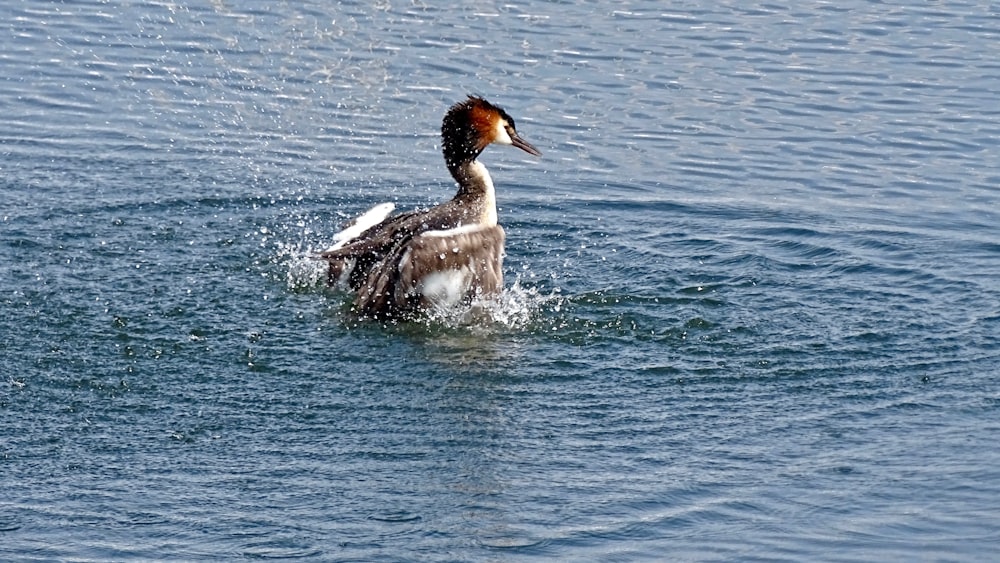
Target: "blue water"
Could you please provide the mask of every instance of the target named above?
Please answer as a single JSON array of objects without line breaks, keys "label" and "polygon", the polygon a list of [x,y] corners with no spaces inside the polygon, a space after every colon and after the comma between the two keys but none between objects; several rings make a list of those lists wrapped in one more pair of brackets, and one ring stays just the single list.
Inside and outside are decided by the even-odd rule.
[{"label": "blue water", "polygon": [[[1000,539],[1000,11],[980,3],[825,3],[630,2],[617,4],[456,2],[446,10],[412,2],[60,3],[25,0],[0,9],[0,559],[30,561],[311,559],[329,561],[935,560],[978,561],[995,557]],[[327,243],[344,220],[383,200],[404,208],[440,202],[454,193],[438,149],[438,128],[446,107],[475,92],[506,108],[543,158],[496,146],[482,155],[497,182],[501,222],[508,232],[507,287],[492,322],[379,325],[349,316],[350,296],[323,288],[321,267],[303,256]]]}]

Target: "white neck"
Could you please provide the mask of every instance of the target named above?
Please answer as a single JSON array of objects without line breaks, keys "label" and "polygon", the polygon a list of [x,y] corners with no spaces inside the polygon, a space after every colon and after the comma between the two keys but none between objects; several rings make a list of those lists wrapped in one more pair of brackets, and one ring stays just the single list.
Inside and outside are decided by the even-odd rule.
[{"label": "white neck", "polygon": [[482,184],[485,194],[483,202],[483,212],[480,218],[480,224],[487,226],[493,226],[497,224],[498,220],[495,195],[495,189],[490,175],[486,167],[476,159],[470,163],[468,171],[470,176]]}]

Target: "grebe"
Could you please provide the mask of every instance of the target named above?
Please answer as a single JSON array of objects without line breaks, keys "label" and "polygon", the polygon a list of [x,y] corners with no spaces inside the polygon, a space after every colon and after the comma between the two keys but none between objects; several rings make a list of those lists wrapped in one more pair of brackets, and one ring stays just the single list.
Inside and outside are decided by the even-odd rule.
[{"label": "grebe", "polygon": [[363,317],[382,318],[400,317],[431,310],[444,310],[477,297],[500,293],[503,282],[502,268],[505,234],[498,222],[493,182],[487,168],[475,159],[491,143],[511,145],[535,156],[542,154],[516,133],[514,121],[504,110],[479,97],[469,96],[467,100],[453,105],[444,116],[442,127],[442,151],[449,171],[458,184],[458,192],[451,200],[428,209],[412,211],[389,217],[394,208],[392,202],[378,205],[359,217],[334,237],[334,246],[317,256],[329,262],[328,283],[332,285],[345,283],[357,292],[353,310]]}]

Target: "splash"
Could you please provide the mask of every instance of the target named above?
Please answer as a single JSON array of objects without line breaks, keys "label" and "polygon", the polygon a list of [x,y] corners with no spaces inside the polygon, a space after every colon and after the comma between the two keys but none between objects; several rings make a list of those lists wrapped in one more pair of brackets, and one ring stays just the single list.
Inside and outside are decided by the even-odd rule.
[{"label": "splash", "polygon": [[564,299],[556,288],[547,294],[543,294],[537,287],[526,287],[522,285],[519,276],[511,286],[505,288],[500,295],[495,298],[485,301],[482,305],[487,312],[493,323],[509,329],[524,329],[530,327],[543,309],[554,306],[560,307]]},{"label": "splash", "polygon": [[295,291],[307,290],[325,284],[328,270],[327,263],[312,257],[311,252],[307,253],[296,251],[285,260],[286,268],[285,278],[288,289]]},{"label": "splash", "polygon": [[[533,330],[539,323],[543,323],[547,312],[558,312],[568,303],[559,288],[536,284],[536,276],[525,266],[503,290],[499,295],[479,299],[451,308],[429,311],[408,324],[444,329],[477,329],[511,331]],[[330,246],[330,241],[319,234],[327,230],[327,225],[316,225],[317,217],[300,216],[277,227],[260,227],[251,235],[259,238],[260,246],[268,248],[269,277],[279,283],[283,282],[288,291],[296,293],[324,293],[332,300],[341,300],[344,306],[340,308],[346,316],[350,314],[348,304],[353,298],[353,293],[344,291],[343,286],[331,290],[327,285],[328,267],[326,261],[315,259],[316,254]],[[346,324],[354,325],[356,318]]]},{"label": "splash", "polygon": [[531,327],[542,310],[555,300],[561,302],[562,297],[558,295],[558,290],[548,295],[541,293],[538,288],[521,286],[520,279],[516,279],[513,284],[507,287],[498,295],[486,298],[478,298],[467,304],[445,309],[430,310],[417,321],[429,327],[494,329],[520,331]]},{"label": "splash", "polygon": [[272,271],[272,276],[279,278],[283,277],[287,289],[294,292],[308,291],[325,286],[327,275],[327,263],[314,257],[318,251],[310,244],[304,240],[307,236],[303,235],[298,242],[287,242],[276,239],[272,240],[272,254],[269,262],[276,267],[276,271]]},{"label": "splash", "polygon": [[[556,288],[545,294],[538,287],[525,287],[519,276],[497,296],[477,299],[470,303],[452,308],[430,311],[415,322],[426,324],[429,328],[435,326],[451,328],[469,327],[494,328],[509,330],[522,330],[531,327],[542,310],[549,308],[560,309],[565,299]],[[274,262],[280,266],[288,290],[293,292],[326,291],[327,265],[325,261],[314,259],[315,249],[305,248],[302,244],[277,243]],[[352,299],[354,294],[337,291],[330,297],[341,299]]]}]

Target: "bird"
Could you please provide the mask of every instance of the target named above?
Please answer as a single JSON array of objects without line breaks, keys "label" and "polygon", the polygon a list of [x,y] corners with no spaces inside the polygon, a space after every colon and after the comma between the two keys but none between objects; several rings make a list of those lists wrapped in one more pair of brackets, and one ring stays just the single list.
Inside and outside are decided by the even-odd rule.
[{"label": "bird", "polygon": [[451,200],[432,207],[392,215],[394,203],[381,203],[356,218],[334,236],[332,247],[315,256],[329,263],[327,281],[330,286],[347,286],[356,293],[352,309],[358,316],[384,320],[416,317],[430,313],[448,311],[459,305],[499,294],[503,288],[504,229],[498,222],[494,185],[488,170],[477,158],[489,144],[510,145],[536,157],[542,153],[517,133],[514,120],[506,111],[481,97],[471,95],[451,107],[444,116],[441,129],[442,151],[447,168],[458,185],[457,193]]}]

